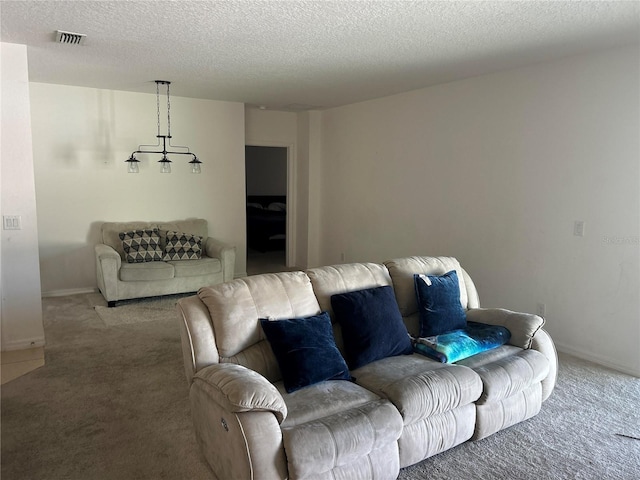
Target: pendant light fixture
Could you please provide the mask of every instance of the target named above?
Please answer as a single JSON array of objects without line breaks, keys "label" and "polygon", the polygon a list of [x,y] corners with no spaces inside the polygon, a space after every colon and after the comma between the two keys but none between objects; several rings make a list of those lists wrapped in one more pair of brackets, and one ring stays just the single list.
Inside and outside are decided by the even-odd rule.
[{"label": "pendant light fixture", "polygon": [[[157,118],[157,138],[158,140],[156,145],[139,145],[138,150],[132,152],[129,158],[124,162],[128,164],[128,173],[139,173],[139,161],[134,155],[141,153],[144,154],[162,154],[162,158],[158,161],[161,165],[161,173],[171,173],[171,161],[167,155],[189,155],[193,158],[187,163],[191,164],[191,172],[197,174],[201,173],[201,162],[194,153],[190,152],[189,148],[185,146],[175,146],[171,145],[171,138],[170,97],[170,81],[156,80]],[[166,135],[161,134],[160,97],[160,86],[166,87],[167,107],[167,124]],[[167,150],[167,146],[171,149],[181,149],[177,151],[173,150]]]}]

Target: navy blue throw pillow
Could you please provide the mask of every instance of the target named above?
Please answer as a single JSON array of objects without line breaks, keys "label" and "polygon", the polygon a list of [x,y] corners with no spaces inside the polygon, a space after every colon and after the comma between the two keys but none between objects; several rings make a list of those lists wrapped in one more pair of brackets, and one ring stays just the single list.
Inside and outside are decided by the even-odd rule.
[{"label": "navy blue throw pillow", "polygon": [[341,324],[347,363],[352,370],[379,359],[397,355],[413,353],[412,344],[397,304],[393,290],[390,286],[383,286],[340,294],[336,294],[331,297],[331,302],[337,321]]},{"label": "navy blue throw pillow", "polygon": [[271,346],[281,371],[286,392],[290,393],[305,387],[327,380],[336,380],[340,379],[351,380],[349,370],[342,356],[335,343],[330,317],[327,311],[314,316],[299,318],[278,320],[260,319],[260,323]]},{"label": "navy blue throw pillow", "polygon": [[460,302],[460,288],[457,274],[455,270],[440,276],[414,274],[414,280],[420,319],[420,337],[427,337],[434,336],[457,329],[466,328],[466,314]]}]

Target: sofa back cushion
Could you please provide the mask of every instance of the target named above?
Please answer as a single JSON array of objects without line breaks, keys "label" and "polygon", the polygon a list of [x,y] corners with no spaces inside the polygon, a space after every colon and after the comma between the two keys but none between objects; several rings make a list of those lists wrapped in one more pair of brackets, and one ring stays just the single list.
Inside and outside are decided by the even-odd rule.
[{"label": "sofa back cushion", "polygon": [[387,286],[392,284],[391,278],[387,269],[384,265],[372,263],[353,263],[320,267],[307,270],[306,273],[309,277],[320,306],[323,311],[328,311],[333,315],[331,300],[331,295],[382,286]]},{"label": "sofa back cushion", "polygon": [[199,297],[209,310],[216,346],[222,363],[237,363],[260,373],[271,381],[278,381],[281,377],[276,359],[260,324],[260,318],[287,319],[315,315],[320,313],[320,308],[313,292],[309,278],[302,272],[285,272],[281,273],[250,276],[213,286],[201,288],[198,292]]},{"label": "sofa back cushion", "polygon": [[435,275],[442,275],[455,269],[460,287],[460,302],[463,309],[475,308],[479,307],[478,295],[472,280],[460,265],[457,259],[450,257],[431,257],[414,256],[403,258],[395,259],[384,262],[392,279],[398,305],[403,316],[409,333],[415,336],[419,335],[419,317],[414,278],[414,274]]},{"label": "sofa back cushion", "polygon": [[336,322],[336,318],[331,305],[331,295],[378,287],[391,285],[391,278],[387,269],[384,265],[372,263],[352,263],[314,268],[306,271],[321,309],[329,312],[334,323],[334,334],[338,348],[344,352],[344,346],[341,328]]}]

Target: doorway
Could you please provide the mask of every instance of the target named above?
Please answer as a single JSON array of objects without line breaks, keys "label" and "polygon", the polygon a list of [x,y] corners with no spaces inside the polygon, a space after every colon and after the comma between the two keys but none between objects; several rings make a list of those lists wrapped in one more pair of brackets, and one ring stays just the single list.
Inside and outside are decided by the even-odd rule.
[{"label": "doorway", "polygon": [[260,146],[246,145],[245,150],[246,201],[247,275],[287,271],[288,225],[289,205],[288,198],[288,148],[280,146]]}]

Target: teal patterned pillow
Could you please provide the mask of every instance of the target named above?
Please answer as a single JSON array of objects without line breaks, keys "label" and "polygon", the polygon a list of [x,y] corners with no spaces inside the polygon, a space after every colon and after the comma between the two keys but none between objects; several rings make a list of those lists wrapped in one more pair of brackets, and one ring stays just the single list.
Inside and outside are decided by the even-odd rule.
[{"label": "teal patterned pillow", "polygon": [[154,261],[162,261],[162,250],[160,246],[160,237],[157,229],[149,230],[137,230],[119,233],[119,237],[122,241],[123,249],[125,253],[125,258],[128,263],[140,263]]},{"label": "teal patterned pillow", "polygon": [[188,260],[200,259],[202,255],[202,237],[190,234],[171,231],[168,231],[167,234],[165,250],[163,260],[165,261]]}]

